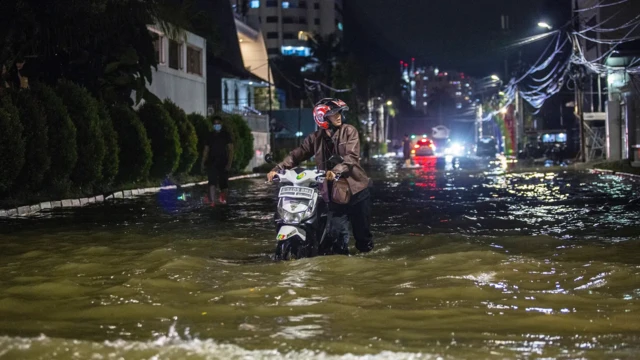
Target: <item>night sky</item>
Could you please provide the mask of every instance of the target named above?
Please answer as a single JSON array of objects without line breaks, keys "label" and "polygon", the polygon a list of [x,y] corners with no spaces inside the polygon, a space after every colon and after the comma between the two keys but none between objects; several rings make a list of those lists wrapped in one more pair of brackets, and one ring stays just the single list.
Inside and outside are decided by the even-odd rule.
[{"label": "night sky", "polygon": [[[570,16],[571,0],[345,0],[345,30],[346,42],[354,51],[367,52],[371,56],[379,56],[391,61],[408,60],[414,56],[422,65],[436,65],[442,69],[463,71],[475,76],[484,76],[502,70],[501,59],[501,47],[512,40],[546,32],[536,24],[543,19],[556,27],[566,22]],[[521,49],[524,63],[533,62],[546,43],[541,40],[541,44],[534,44]],[[506,35],[501,32],[501,14],[509,14],[511,21],[511,34]]]}]

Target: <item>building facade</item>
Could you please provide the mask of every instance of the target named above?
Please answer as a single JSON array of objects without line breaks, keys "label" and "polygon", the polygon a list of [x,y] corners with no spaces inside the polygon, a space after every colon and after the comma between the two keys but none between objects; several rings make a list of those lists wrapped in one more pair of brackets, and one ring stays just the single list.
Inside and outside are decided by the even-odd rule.
[{"label": "building facade", "polygon": [[149,26],[148,30],[158,35],[154,45],[158,62],[157,71],[154,71],[151,83],[147,85],[148,90],[162,100],[169,99],[181,108],[187,113],[207,114],[207,98],[206,39],[186,31],[177,39],[171,39],[157,26]]},{"label": "building facade", "polygon": [[[285,55],[298,56],[310,56],[310,50],[307,40],[315,34],[326,35],[333,33],[340,34],[343,28],[343,0],[230,0],[237,13],[242,6],[247,6],[247,12],[246,16],[248,24],[261,30],[265,37],[266,45],[269,56]],[[247,1],[248,5],[243,5],[243,1]]]}]

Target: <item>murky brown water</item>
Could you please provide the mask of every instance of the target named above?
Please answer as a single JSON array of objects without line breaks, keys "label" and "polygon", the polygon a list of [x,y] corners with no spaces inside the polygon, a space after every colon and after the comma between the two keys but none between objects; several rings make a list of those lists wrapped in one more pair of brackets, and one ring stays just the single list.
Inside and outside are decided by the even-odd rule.
[{"label": "murky brown water", "polygon": [[204,209],[199,205],[200,188],[187,194],[186,201],[176,200],[183,193],[168,192],[152,197],[46,215],[39,219],[0,222],[0,359],[264,359],[293,358],[346,359],[578,359],[633,359],[640,353],[640,207],[628,202],[640,195],[639,184],[609,176],[572,173],[473,174],[437,173],[419,170],[397,172],[393,166],[378,168],[374,193],[374,218],[377,247],[371,255],[346,257],[332,256],[276,264],[269,259],[275,244],[271,221],[275,190],[260,180],[233,182],[232,204],[226,208]]}]

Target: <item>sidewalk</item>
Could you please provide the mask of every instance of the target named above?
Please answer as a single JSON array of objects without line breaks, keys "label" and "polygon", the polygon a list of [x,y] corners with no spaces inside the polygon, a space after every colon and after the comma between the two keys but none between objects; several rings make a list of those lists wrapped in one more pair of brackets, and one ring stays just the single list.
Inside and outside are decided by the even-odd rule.
[{"label": "sidewalk", "polygon": [[[189,183],[181,185],[171,185],[160,187],[142,188],[117,191],[112,193],[82,198],[53,201],[47,201],[32,205],[28,205],[7,209],[0,209],[0,218],[15,217],[25,217],[32,216],[43,210],[48,210],[56,208],[66,208],[81,207],[90,204],[103,202],[115,199],[131,198],[142,195],[156,193],[162,190],[167,190],[192,187],[198,185],[206,185],[208,181],[204,181],[196,183]],[[257,173],[230,177],[229,181],[265,176],[265,174]]]}]

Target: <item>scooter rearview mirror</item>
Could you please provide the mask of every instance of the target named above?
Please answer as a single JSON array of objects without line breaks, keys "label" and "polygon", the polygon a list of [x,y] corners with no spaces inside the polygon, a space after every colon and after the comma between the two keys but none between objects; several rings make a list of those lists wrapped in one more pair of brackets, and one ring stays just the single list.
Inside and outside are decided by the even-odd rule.
[{"label": "scooter rearview mirror", "polygon": [[265,155],[265,161],[268,163],[273,163],[274,159],[273,158],[273,154],[269,153]]}]

